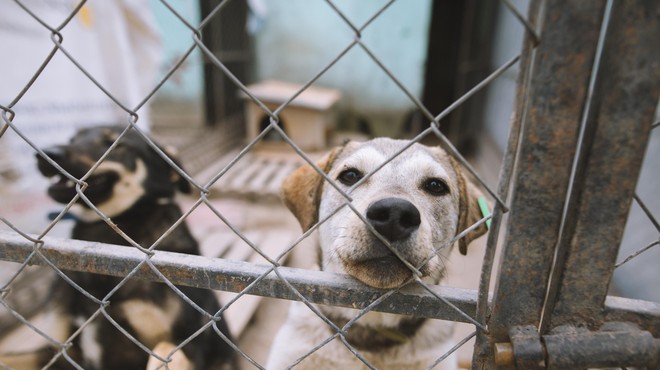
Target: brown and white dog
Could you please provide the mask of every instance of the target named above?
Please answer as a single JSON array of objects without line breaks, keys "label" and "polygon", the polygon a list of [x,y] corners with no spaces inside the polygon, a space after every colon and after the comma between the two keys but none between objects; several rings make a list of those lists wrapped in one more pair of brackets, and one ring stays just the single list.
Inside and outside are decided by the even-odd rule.
[{"label": "brown and white dog", "polygon": [[[361,180],[407,145],[408,141],[381,138],[362,143],[352,142],[336,148],[316,164],[352,198],[352,205],[371,226],[409,263],[422,273],[424,282],[438,284],[445,273],[445,264],[455,236],[482,218],[478,204],[479,191],[463,173],[456,162],[440,148],[414,144],[366,179]],[[347,341],[373,366],[379,369],[425,369],[452,347],[451,338],[453,326],[450,322],[369,311],[347,330]],[[354,211],[345,206],[319,226],[320,264],[321,270],[347,274],[372,287],[385,289],[396,288],[411,281],[412,272],[366,225]],[[347,369],[366,368],[365,364],[337,338],[306,357],[307,353],[335,333],[305,305],[292,303],[287,319],[276,336],[267,366],[269,370],[284,369],[305,356],[295,369]],[[296,170],[283,184],[283,199],[306,231],[347,202],[343,196],[310,166],[306,165]],[[319,305],[319,310],[340,327],[358,315],[359,310]],[[483,224],[458,241],[460,252],[466,254],[469,242],[486,232]],[[456,360],[451,356],[435,368],[442,369],[456,369]]]},{"label": "brown and white dog", "polygon": [[[51,362],[48,369],[74,369],[73,363],[87,370],[132,369],[154,369],[164,364],[133,341],[164,358],[172,355],[168,368],[178,370],[204,370],[234,365],[235,352],[212,328],[208,328],[188,342],[210,319],[184,300],[168,285],[131,279],[122,283],[123,278],[79,272],[65,272],[70,279],[91,295],[101,300],[113,291],[104,315],[99,312],[100,304],[80,293],[59,276],[53,283],[48,303],[36,315],[27,318],[44,333],[58,342],[71,341],[64,355],[44,336],[23,325],[8,333],[0,333],[0,368],[41,369]],[[163,236],[182,216],[182,210],[173,200],[177,191],[190,192],[190,184],[169,166],[167,162],[134,131],[128,131],[87,180],[88,186],[84,195],[127,236],[147,249]],[[123,127],[109,126],[81,129],[67,144],[48,148],[43,151],[63,169],[76,178],[82,178],[121,135]],[[104,221],[81,199],[71,208],[76,218],[71,237],[75,239],[129,246],[129,242]],[[54,179],[47,192],[55,201],[66,204],[76,196],[75,184],[39,155],[38,167],[42,175]],[[187,254],[199,254],[198,244],[184,222],[159,241],[156,249]],[[220,309],[213,293],[207,290],[185,287],[177,288],[207,313],[213,315]],[[217,327],[226,337],[230,336],[225,320],[217,321]],[[188,343],[177,351],[173,350],[182,343]],[[121,326],[132,339],[114,325]],[[107,319],[109,315],[115,323]]]}]

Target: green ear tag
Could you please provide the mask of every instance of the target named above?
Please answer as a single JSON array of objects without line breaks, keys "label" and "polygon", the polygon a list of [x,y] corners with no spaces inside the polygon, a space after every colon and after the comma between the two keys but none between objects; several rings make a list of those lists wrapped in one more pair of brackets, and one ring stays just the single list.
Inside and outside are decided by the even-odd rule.
[{"label": "green ear tag", "polygon": [[[486,201],[485,197],[481,196],[478,199],[478,203],[483,217],[487,217],[491,215],[488,205]],[[490,229],[491,221],[493,220],[489,219],[486,222],[487,229]]]}]

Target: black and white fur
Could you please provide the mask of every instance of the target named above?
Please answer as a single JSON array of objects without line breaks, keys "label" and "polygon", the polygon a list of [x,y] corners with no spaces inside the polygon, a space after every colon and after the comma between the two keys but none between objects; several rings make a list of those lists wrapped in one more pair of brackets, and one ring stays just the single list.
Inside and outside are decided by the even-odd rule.
[{"label": "black and white fur", "polygon": [[[131,130],[127,133],[87,180],[88,186],[84,193],[94,205],[131,239],[147,249],[166,232],[183,214],[173,199],[177,191],[190,192],[190,185],[159,156],[136,132]],[[88,370],[111,370],[155,369],[163,363],[147,353],[116,328],[102,313],[83,326],[99,309],[99,304],[84,296],[59,277],[53,283],[47,306],[29,320],[57,341],[64,341],[82,327],[66,354],[79,365]],[[175,347],[199,330],[209,319],[183,300],[166,284],[129,280],[110,297],[106,313],[139,342],[165,359]],[[83,177],[119,136],[123,129],[115,126],[82,129],[66,144],[44,150],[45,154],[77,179]],[[235,351],[210,327],[170,357],[169,369],[204,370],[234,367]],[[0,338],[0,362],[18,369],[39,369],[52,360],[56,351],[48,341],[27,327],[23,326]],[[122,245],[130,244],[80,199],[71,209],[77,219],[71,237],[75,239]],[[54,179],[47,192],[57,202],[68,203],[76,195],[75,185],[44,159],[38,156],[38,168],[43,175]],[[100,301],[124,279],[79,272],[65,272],[73,281]],[[198,243],[183,222],[158,244],[157,250],[199,255]],[[179,286],[182,292],[211,316],[220,309],[212,291]],[[48,369],[71,369],[75,368],[61,355]],[[216,325],[226,337],[231,338],[226,323],[222,318]]]}]

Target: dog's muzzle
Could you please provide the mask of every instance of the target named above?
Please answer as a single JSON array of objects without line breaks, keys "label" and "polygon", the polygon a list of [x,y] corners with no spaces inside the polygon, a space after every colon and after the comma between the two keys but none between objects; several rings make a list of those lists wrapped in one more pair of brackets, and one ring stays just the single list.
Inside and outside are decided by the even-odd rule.
[{"label": "dog's muzzle", "polygon": [[[45,176],[52,179],[51,183],[48,189],[49,196],[57,202],[65,204],[71,201],[77,193],[76,187],[76,183],[68,178],[49,162],[37,154],[37,165],[40,172]],[[116,182],[119,181],[119,174],[113,171],[109,171],[101,172],[97,171],[86,179],[89,186],[85,191],[85,195],[94,203],[100,203],[110,197],[113,188]],[[73,176],[79,178],[86,174],[91,168],[89,164],[79,160],[73,159],[69,149],[65,146],[57,146],[45,149],[42,151],[63,169]],[[82,204],[85,202],[78,201]]]},{"label": "dog's muzzle", "polygon": [[374,229],[389,241],[394,242],[407,239],[411,234],[419,228],[421,221],[420,214],[417,208],[410,202],[404,199],[398,198],[384,198],[373,203],[367,208],[366,215],[367,219]]},{"label": "dog's muzzle", "polygon": [[[356,253],[350,253],[340,258],[347,272],[367,285],[378,288],[391,288],[401,285],[412,276],[412,271],[401,259],[405,259],[407,263],[416,266],[422,262],[424,257],[418,253],[414,245],[415,232],[421,227],[421,216],[419,210],[410,202],[404,199],[391,197],[379,200],[369,205],[365,213],[367,221],[381,236],[391,243],[391,248],[397,250],[399,254],[396,254],[375,236],[371,237],[369,242],[360,245]],[[427,271],[419,271],[423,273]]]}]

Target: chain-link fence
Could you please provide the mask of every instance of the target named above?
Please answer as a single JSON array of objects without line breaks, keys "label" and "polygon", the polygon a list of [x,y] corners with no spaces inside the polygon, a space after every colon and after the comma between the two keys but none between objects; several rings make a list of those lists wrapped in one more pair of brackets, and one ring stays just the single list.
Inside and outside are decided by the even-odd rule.
[{"label": "chain-link fence", "polygon": [[[523,50],[441,112],[430,112],[362,38],[363,32],[398,0],[387,1],[363,23],[355,23],[333,1],[327,0],[328,11],[342,19],[352,30],[354,38],[294,94],[274,110],[259,100],[222,60],[203,41],[202,34],[231,1],[222,1],[198,24],[191,24],[165,0],[160,1],[186,27],[192,40],[188,51],[135,106],[127,106],[69,53],[63,30],[85,6],[84,0],[58,25],[48,24],[19,0],[15,2],[50,33],[53,48],[14,100],[0,103],[3,121],[0,137],[11,130],[37,153],[40,161],[74,192],[66,206],[38,235],[27,234],[3,215],[2,222],[12,230],[0,232],[0,258],[21,265],[2,287],[1,303],[24,332],[41,339],[48,351],[39,354],[35,368],[100,368],[100,360],[91,358],[105,349],[90,350],[88,332],[99,328],[99,320],[110,325],[116,335],[106,342],[113,345],[126,342],[158,368],[177,368],[180,354],[192,347],[217,346],[207,350],[218,354],[224,348],[248,361],[255,368],[266,368],[266,363],[253,359],[227,332],[223,314],[241,299],[254,295],[299,301],[328,332],[322,341],[311,343],[301,356],[290,359],[289,366],[300,366],[331,346],[340,346],[360,364],[373,369],[392,365],[379,363],[378,352],[358,346],[352,333],[362,325],[360,319],[378,312],[406,315],[411,332],[405,332],[403,342],[418,334],[419,326],[440,320],[468,323],[475,329],[457,343],[437,345],[437,351],[420,368],[441,368],[454,351],[476,336],[472,369],[511,365],[519,369],[624,366],[657,367],[660,329],[660,307],[657,303],[606,296],[614,269],[659,244],[660,225],[635,189],[647,144],[658,123],[652,124],[658,97],[660,75],[658,50],[653,47],[659,33],[658,6],[653,1],[611,2],[534,1],[530,6],[529,20],[507,1],[503,2],[527,30]],[[396,84],[428,122],[424,130],[348,188],[332,177],[278,126],[281,112],[353,49],[364,53]],[[381,235],[354,203],[354,191],[391,164],[404,157],[419,141],[436,140],[465,174],[479,184],[493,206],[494,211],[442,243],[420,262],[408,261],[386,236]],[[136,125],[145,105],[196,49],[269,116],[270,124],[206,182],[202,184]],[[209,200],[210,188],[248,155],[266,135],[277,134],[321,180],[325,187],[335,189],[342,200],[276,255],[265,254],[263,243],[255,243]],[[20,126],[20,115],[12,110],[24,97],[56,54],[65,56],[125,114],[126,124],[106,138],[107,145],[81,173],[63,167],[52,152],[36,145]],[[158,235],[144,239],[118,224],[116,215],[95,198],[95,171],[104,171],[104,161],[115,162],[125,143],[135,141],[166,162],[165,175],[189,185],[196,199],[188,209],[172,217]],[[284,266],[284,259],[321,226],[342,210],[350,210],[411,273],[405,283],[386,289],[367,286],[349,277],[328,272],[295,269]],[[492,189],[440,131],[444,118],[519,62],[521,66],[514,116],[497,189]],[[58,283],[74,291],[82,306],[93,306],[94,310],[78,312],[66,336],[61,338],[45,331],[36,318],[52,305],[19,312],[14,296],[21,287],[19,279],[30,265],[44,265],[56,273]],[[184,338],[167,337],[173,345],[162,350],[135,328],[139,318],[117,316],[127,290],[138,289],[146,279],[183,304],[176,309],[196,318]],[[190,215],[198,208],[207,209],[268,263],[256,264],[179,253],[167,246],[172,239],[179,239]],[[427,280],[424,266],[474,230],[490,225],[479,291],[440,286]],[[77,202],[114,235],[109,239],[86,241],[51,238],[48,234],[68,214]],[[633,255],[615,260],[632,198],[655,227],[655,237]],[[228,291],[238,294],[218,307],[202,305],[199,291],[187,287]],[[91,292],[84,288],[91,273],[115,277],[109,290]],[[354,317],[339,321],[323,307],[353,308]],[[491,278],[497,248],[500,244],[500,267],[494,274],[497,286],[491,291]],[[164,313],[150,329],[175,321]],[[23,356],[26,352],[0,353],[0,358]],[[145,223],[157,215],[153,213],[141,216]]]}]

